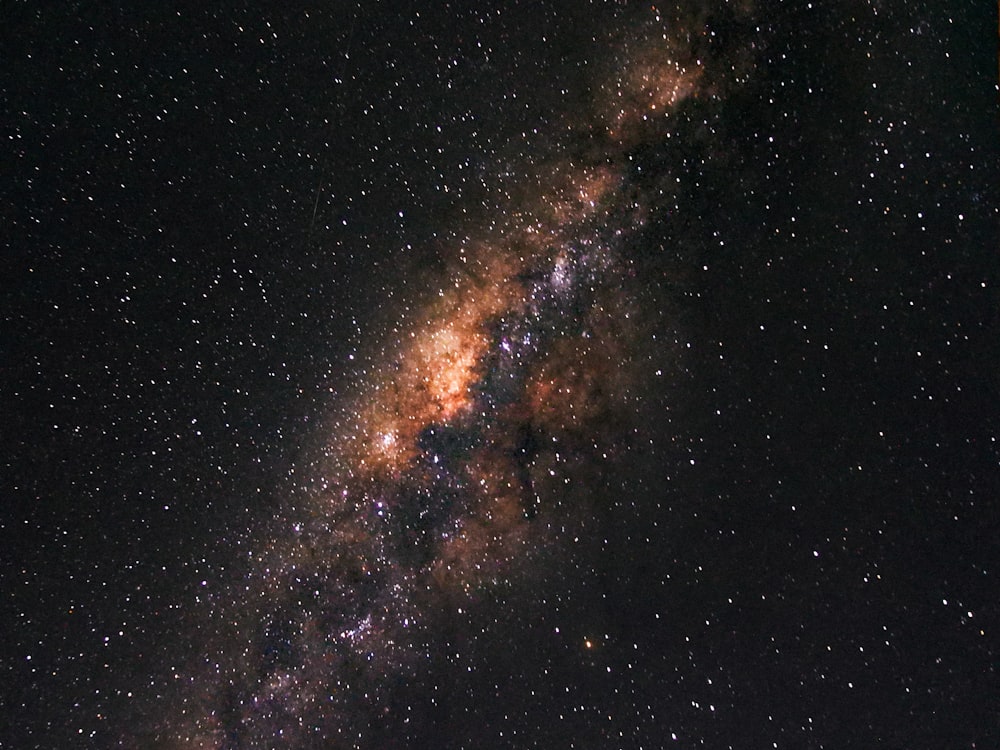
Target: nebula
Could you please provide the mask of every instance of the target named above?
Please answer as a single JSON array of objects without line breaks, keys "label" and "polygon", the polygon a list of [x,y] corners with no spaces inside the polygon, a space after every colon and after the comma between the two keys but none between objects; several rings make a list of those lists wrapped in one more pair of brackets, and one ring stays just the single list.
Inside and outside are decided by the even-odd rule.
[{"label": "nebula", "polygon": [[557,562],[565,520],[593,513],[590,479],[628,443],[637,389],[650,374],[643,358],[645,302],[637,296],[635,249],[651,214],[674,202],[669,171],[651,177],[638,171],[633,156],[640,148],[667,148],[678,116],[693,100],[718,98],[739,75],[740,54],[717,59],[708,10],[667,19],[654,9],[619,45],[593,86],[589,112],[568,113],[551,137],[555,146],[526,172],[534,173],[481,235],[458,242],[447,253],[444,269],[371,350],[357,383],[332,406],[309,463],[308,490],[279,532],[248,554],[247,573],[217,600],[210,622],[197,627],[204,654],[179,677],[190,690],[181,711],[163,716],[144,741],[169,748],[384,747],[370,717],[393,710],[393,685],[419,677],[440,612],[474,605],[476,597],[514,577],[529,581],[540,559]]}]

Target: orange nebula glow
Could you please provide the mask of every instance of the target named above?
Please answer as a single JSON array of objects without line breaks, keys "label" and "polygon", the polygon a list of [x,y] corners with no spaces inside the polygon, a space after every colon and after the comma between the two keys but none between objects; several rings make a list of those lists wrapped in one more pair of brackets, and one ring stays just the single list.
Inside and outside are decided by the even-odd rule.
[{"label": "orange nebula glow", "polygon": [[563,178],[551,186],[544,201],[551,208],[554,227],[561,227],[579,222],[598,212],[608,195],[621,179],[611,168],[603,167],[573,170],[570,164],[563,170],[557,170],[556,174]]},{"label": "orange nebula glow", "polygon": [[608,134],[621,148],[630,149],[643,140],[650,131],[663,126],[655,123],[667,116],[682,102],[698,92],[703,70],[699,60],[682,61],[687,56],[664,41],[659,41],[635,53],[636,61],[627,71],[618,73],[614,81],[602,86],[606,99],[606,108],[601,118],[606,124]]},{"label": "orange nebula glow", "polygon": [[521,293],[519,286],[513,279],[522,264],[514,260],[508,248],[483,246],[470,249],[464,260],[475,272],[464,273],[443,289],[426,305],[424,312],[399,333],[399,345],[373,380],[372,389],[358,395],[356,432],[348,442],[354,449],[346,458],[365,476],[397,476],[416,457],[419,434],[430,425],[447,423],[467,413],[473,403],[472,387],[481,377],[481,364],[490,344],[487,322],[516,305]]}]

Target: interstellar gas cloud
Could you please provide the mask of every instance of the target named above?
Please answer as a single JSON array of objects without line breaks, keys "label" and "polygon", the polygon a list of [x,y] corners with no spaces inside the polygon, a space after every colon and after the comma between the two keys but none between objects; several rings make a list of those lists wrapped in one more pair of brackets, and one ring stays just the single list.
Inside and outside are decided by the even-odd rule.
[{"label": "interstellar gas cloud", "polygon": [[[727,97],[751,79],[757,46],[750,6],[699,6],[687,11],[644,9],[626,28],[601,35],[584,104],[555,113],[543,144],[508,156],[517,176],[497,176],[496,204],[448,234],[457,238],[437,269],[410,272],[410,298],[382,311],[382,329],[357,360],[356,381],[336,393],[298,467],[296,502],[248,546],[239,546],[239,575],[208,598],[206,617],[190,627],[191,659],[174,667],[179,688],[123,745],[204,748],[346,748],[507,746],[503,726],[477,727],[468,705],[490,694],[495,705],[479,715],[519,714],[527,725],[564,709],[486,676],[479,686],[474,675],[508,659],[532,660],[519,641],[532,633],[607,676],[613,671],[600,654],[602,634],[580,621],[558,592],[589,584],[588,555],[605,543],[594,519],[636,502],[615,481],[645,465],[650,398],[682,356],[680,344],[663,335],[671,301],[666,265],[648,259],[663,254],[671,210],[684,198],[690,161],[724,151],[712,124],[725,117]],[[532,675],[557,681],[560,659],[539,651]]]}]

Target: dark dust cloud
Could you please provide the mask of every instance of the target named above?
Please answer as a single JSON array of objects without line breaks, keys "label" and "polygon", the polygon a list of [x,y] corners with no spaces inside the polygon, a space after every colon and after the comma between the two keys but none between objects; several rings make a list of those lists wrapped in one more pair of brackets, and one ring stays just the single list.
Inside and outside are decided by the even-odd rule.
[{"label": "dark dust cloud", "polygon": [[4,182],[4,562],[3,748],[332,748],[991,747],[999,740],[994,541],[998,522],[996,83],[994,20],[970,7],[747,2],[710,3],[268,7],[117,13],[15,6],[3,33],[5,129],[13,169]]}]

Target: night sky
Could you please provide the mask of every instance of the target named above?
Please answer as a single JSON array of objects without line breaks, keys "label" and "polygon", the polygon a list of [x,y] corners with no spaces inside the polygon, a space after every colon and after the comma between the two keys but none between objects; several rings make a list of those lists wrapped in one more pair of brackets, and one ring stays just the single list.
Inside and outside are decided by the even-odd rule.
[{"label": "night sky", "polygon": [[137,4],[126,11],[88,3],[4,3],[0,28],[0,122],[3,128],[0,371],[0,748],[564,748],[994,748],[1000,746],[1000,347],[996,15],[989,3],[593,3],[557,2]]}]

